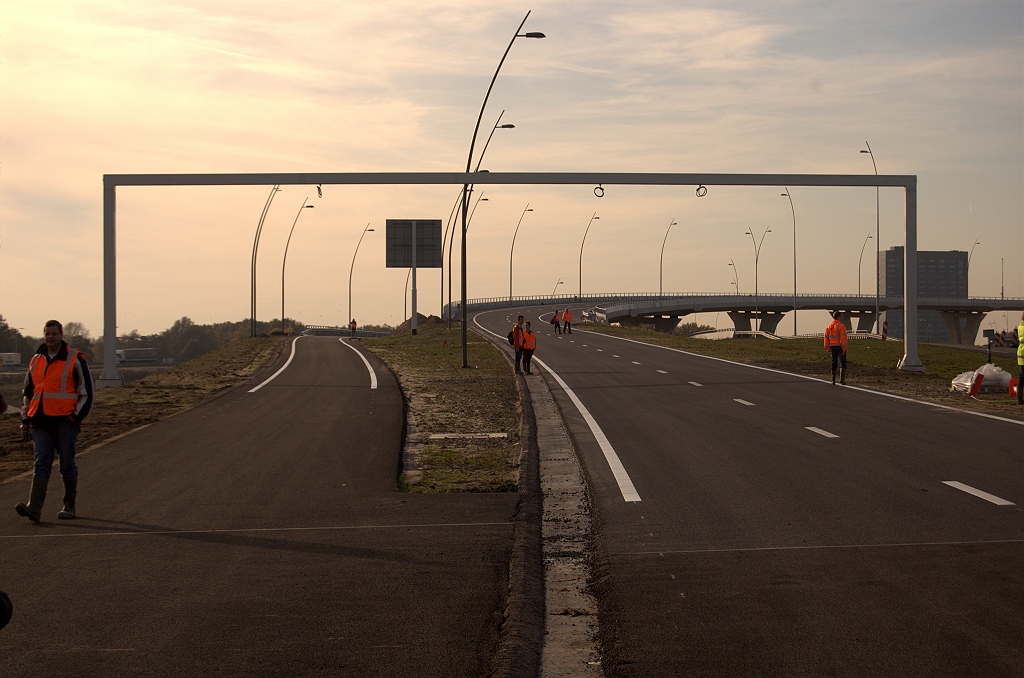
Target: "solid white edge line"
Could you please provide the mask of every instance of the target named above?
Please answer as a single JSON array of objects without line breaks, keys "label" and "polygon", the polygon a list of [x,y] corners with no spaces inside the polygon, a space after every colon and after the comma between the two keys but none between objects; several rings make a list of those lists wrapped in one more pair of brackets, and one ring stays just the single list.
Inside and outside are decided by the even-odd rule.
[{"label": "solid white edge line", "polygon": [[[589,330],[580,329],[579,332],[595,334],[606,337],[655,348],[669,350],[691,356],[730,364],[757,370],[765,371],[827,384],[831,382],[824,379],[765,367],[738,362],[722,358],[687,351],[671,347],[657,345]],[[1001,421],[1013,424],[1024,426],[1024,421],[1010,419],[996,415],[973,411],[893,394],[855,386],[844,385],[843,388],[894,399],[962,413]]]},{"label": "solid white edge line", "polygon": [[370,363],[361,352],[342,338],[338,340],[344,345],[356,352],[362,360],[369,373],[371,382],[370,389],[377,389],[377,379],[374,371]]},{"label": "solid white edge line", "polygon": [[748,406],[755,406],[755,404],[751,402],[742,399],[736,398],[732,399],[738,403]]},{"label": "solid white edge line", "polygon": [[291,352],[289,357],[285,364],[276,372],[262,383],[248,391],[248,393],[254,393],[272,381],[284,371],[286,370],[292,361],[295,355],[297,341],[306,335],[300,335],[292,340]]},{"label": "solid white edge line", "polygon": [[[535,356],[532,360],[549,373],[567,394],[585,420],[598,443],[614,476],[624,500],[628,502],[640,502],[641,499],[615,451],[597,422],[573,391],[556,372]],[[480,329],[497,338],[502,339],[499,335],[483,327],[478,321],[479,313],[474,316],[473,321]]]},{"label": "solid white edge line", "polygon": [[952,487],[990,502],[997,505],[1004,506],[1014,506],[1014,503],[964,484],[957,481],[941,481],[945,484]]},{"label": "solid white edge line", "polygon": [[807,426],[805,429],[823,436],[827,438],[839,438],[839,436],[819,428],[811,426]]}]

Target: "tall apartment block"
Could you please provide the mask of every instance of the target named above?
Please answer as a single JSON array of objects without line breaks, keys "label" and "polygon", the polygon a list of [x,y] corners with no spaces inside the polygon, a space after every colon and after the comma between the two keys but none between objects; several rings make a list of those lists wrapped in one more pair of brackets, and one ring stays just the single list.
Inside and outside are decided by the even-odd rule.
[{"label": "tall apartment block", "polygon": [[[968,253],[964,251],[918,251],[918,298],[964,299],[968,298]],[[882,296],[902,296],[904,292],[904,247],[898,246],[880,253],[880,287]],[[918,341],[955,343],[956,339],[948,336],[947,327],[940,311],[928,310],[918,310]],[[888,336],[898,339],[904,339],[904,325],[903,310],[882,313],[882,320],[888,320]],[[964,329],[964,320],[960,325]]]}]

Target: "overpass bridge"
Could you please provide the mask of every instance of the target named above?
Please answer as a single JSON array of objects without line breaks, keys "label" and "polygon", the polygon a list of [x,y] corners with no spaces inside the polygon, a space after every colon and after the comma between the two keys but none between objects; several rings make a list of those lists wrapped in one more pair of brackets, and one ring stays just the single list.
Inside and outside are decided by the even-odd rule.
[{"label": "overpass bridge", "polygon": [[[785,314],[794,310],[794,296],[784,294],[707,294],[673,295],[608,293],[591,295],[518,296],[467,300],[467,309],[474,311],[513,306],[551,304],[556,306],[586,304],[594,305],[598,319],[609,323],[654,325],[657,330],[669,332],[687,315],[708,312],[724,312],[729,315],[737,331],[751,331],[753,319],[757,319],[761,330],[774,334]],[[973,345],[985,314],[994,311],[1024,310],[1024,298],[1001,298],[972,297],[968,298],[918,298],[917,310],[933,310],[941,312],[951,343]],[[841,295],[805,294],[795,297],[795,310],[841,310],[849,329],[868,333],[875,325],[876,295]],[[904,310],[904,297],[878,298],[878,311]],[[459,310],[456,304],[453,317],[459,317]],[[853,319],[857,319],[857,327],[853,328]],[[446,304],[444,313],[451,311]]]}]

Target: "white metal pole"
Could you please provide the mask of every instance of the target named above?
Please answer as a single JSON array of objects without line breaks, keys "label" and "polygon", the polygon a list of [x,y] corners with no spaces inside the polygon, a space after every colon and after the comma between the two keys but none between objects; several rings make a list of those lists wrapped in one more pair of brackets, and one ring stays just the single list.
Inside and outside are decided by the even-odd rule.
[{"label": "white metal pole", "polygon": [[918,300],[917,280],[918,276],[917,263],[917,193],[915,185],[905,187],[905,233],[904,292],[904,331],[905,353],[898,366],[902,371],[924,372],[918,353]]}]

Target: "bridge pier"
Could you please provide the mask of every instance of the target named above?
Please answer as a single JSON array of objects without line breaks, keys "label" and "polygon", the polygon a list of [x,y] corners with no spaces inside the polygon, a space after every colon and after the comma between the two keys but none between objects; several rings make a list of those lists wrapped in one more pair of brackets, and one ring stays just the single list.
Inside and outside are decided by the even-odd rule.
[{"label": "bridge pier", "polygon": [[785,315],[785,312],[769,311],[753,311],[744,310],[740,311],[728,311],[727,314],[733,322],[735,331],[747,332],[752,331],[752,319],[760,319],[759,329],[762,331],[775,334],[778,326]]},{"label": "bridge pier", "polygon": [[[976,340],[977,334],[985,314],[981,312],[949,311],[941,311],[940,314],[945,324],[947,333],[947,342],[965,345],[973,345]],[[960,321],[963,317],[966,321],[962,330]]]}]

